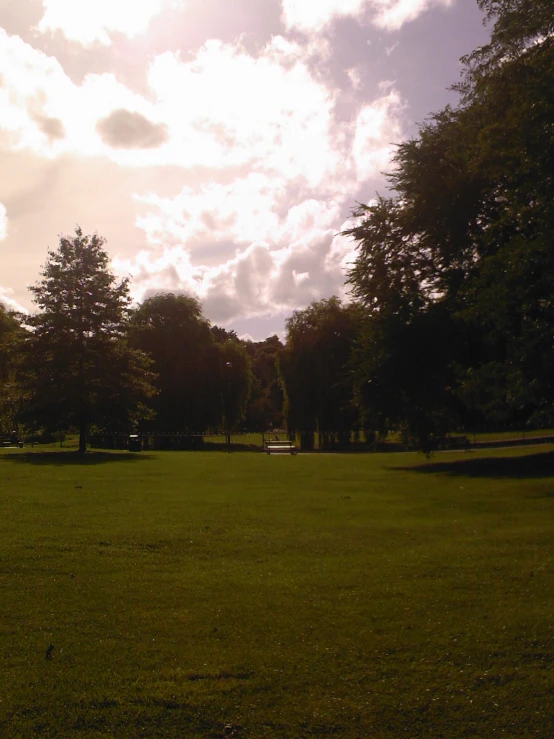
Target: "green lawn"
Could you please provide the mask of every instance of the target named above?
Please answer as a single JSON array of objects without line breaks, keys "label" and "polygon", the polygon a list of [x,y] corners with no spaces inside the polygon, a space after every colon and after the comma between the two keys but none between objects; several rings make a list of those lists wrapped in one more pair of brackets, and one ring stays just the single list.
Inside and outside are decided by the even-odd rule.
[{"label": "green lawn", "polygon": [[467,435],[470,441],[482,442],[504,440],[522,440],[532,438],[540,438],[554,435],[554,430],[550,429],[530,429],[525,430],[519,430],[495,432],[468,433]]},{"label": "green lawn", "polygon": [[234,453],[92,453],[83,465],[69,452],[0,451],[0,737],[261,737],[440,738],[505,736],[551,739],[554,725],[554,447],[435,455],[429,465],[417,454],[272,456]]}]

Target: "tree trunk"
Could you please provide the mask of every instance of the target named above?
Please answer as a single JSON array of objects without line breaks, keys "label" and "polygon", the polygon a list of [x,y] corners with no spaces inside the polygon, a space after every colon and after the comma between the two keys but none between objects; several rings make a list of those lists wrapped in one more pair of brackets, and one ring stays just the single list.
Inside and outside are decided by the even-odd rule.
[{"label": "tree trunk", "polygon": [[78,363],[79,371],[78,379],[79,381],[79,447],[78,452],[79,456],[84,457],[86,453],[86,440],[88,423],[85,403],[85,387],[84,364],[84,339],[83,332],[81,329],[80,336],[80,350]]},{"label": "tree trunk", "polygon": [[85,421],[81,421],[79,431],[79,448],[78,452],[80,456],[84,456],[86,452],[87,423]]}]

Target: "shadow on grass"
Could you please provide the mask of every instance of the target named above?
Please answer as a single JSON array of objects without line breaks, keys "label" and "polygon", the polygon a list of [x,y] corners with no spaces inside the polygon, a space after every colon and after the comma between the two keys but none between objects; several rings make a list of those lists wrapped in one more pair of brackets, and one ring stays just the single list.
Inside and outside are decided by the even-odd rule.
[{"label": "shadow on grass", "polygon": [[0,459],[5,459],[11,462],[36,465],[55,465],[59,466],[66,465],[95,465],[116,462],[136,462],[140,460],[152,459],[151,455],[142,453],[136,454],[125,451],[116,452],[94,451],[89,451],[83,458],[77,451],[31,451],[29,452],[1,454]]},{"label": "shadow on grass", "polygon": [[435,473],[468,477],[512,478],[517,479],[554,477],[554,452],[545,452],[517,457],[494,457],[460,460],[449,462],[433,462],[411,467],[396,467],[396,469],[408,470],[425,473]]}]

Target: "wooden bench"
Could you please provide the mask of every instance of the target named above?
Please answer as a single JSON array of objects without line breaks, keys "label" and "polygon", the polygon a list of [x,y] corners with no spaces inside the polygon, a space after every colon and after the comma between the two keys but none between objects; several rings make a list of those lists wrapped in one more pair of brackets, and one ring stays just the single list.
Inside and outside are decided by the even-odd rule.
[{"label": "wooden bench", "polygon": [[3,448],[23,448],[23,441],[19,437],[9,436],[0,437],[0,446]]},{"label": "wooden bench", "polygon": [[284,441],[276,440],[266,440],[265,451],[269,454],[296,454],[296,448],[292,441],[288,440]]}]

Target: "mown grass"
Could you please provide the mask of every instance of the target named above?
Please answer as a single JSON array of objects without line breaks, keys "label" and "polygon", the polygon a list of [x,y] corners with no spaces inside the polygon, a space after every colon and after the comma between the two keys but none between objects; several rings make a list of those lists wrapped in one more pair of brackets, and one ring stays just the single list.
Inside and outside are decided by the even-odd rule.
[{"label": "mown grass", "polygon": [[483,442],[505,440],[521,440],[553,436],[554,430],[550,429],[527,429],[525,430],[499,431],[472,433],[467,434],[470,441]]},{"label": "mown grass", "polygon": [[[470,430],[461,430],[457,432],[453,432],[446,436],[457,438],[466,437],[470,443],[481,443],[503,441],[523,441],[531,439],[539,439],[554,436],[554,429],[525,429],[519,430],[511,430],[479,432],[474,432]],[[401,443],[401,435],[397,432],[391,432],[387,437],[385,443]]]},{"label": "mown grass", "polygon": [[0,451],[0,737],[256,737],[443,738],[498,736],[551,738],[554,727],[554,625],[552,619],[554,572],[554,448],[435,455],[430,464],[416,454],[267,456],[263,454],[179,453],[91,453],[82,464],[72,452]]}]

